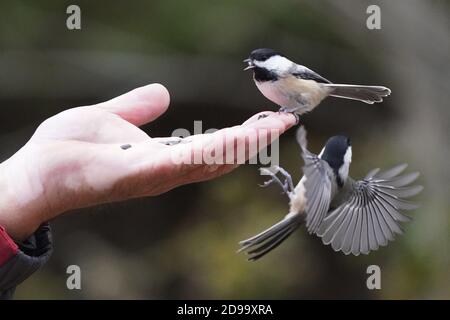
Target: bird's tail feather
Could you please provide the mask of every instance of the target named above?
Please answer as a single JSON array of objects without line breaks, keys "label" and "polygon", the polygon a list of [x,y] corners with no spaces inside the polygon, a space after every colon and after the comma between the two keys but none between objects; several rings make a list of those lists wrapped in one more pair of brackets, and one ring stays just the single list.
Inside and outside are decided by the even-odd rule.
[{"label": "bird's tail feather", "polygon": [[330,96],[349,99],[358,100],[370,104],[377,102],[382,102],[384,97],[390,96],[391,91],[389,88],[382,86],[351,85],[341,84],[324,84],[327,88],[331,89]]},{"label": "bird's tail feather", "polygon": [[248,260],[257,260],[280,245],[288,236],[300,226],[303,221],[298,214],[288,216],[276,224],[262,232],[246,240],[239,242],[240,248],[238,252],[246,251],[249,256]]}]

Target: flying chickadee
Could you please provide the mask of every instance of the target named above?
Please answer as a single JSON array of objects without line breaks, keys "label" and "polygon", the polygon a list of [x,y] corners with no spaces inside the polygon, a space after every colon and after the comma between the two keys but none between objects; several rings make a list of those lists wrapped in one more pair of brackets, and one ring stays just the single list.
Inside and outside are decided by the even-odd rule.
[{"label": "flying chickadee", "polygon": [[297,140],[300,145],[304,162],[303,176],[295,188],[291,177],[283,168],[277,167],[278,171],[284,176],[284,184],[276,174],[265,168],[259,169],[272,177],[261,186],[266,186],[274,182],[278,183],[290,199],[290,210],[283,220],[255,236],[240,242],[241,250],[250,255],[248,260],[257,260],[278,246],[304,222],[310,234],[316,234],[321,237],[324,244],[330,244],[334,250],[353,255],[366,254],[388,244],[388,241],[394,240],[394,235],[403,233],[399,222],[410,221],[409,217],[402,214],[400,210],[413,210],[418,206],[404,200],[417,194],[424,188],[419,185],[410,185],[420,176],[418,172],[400,175],[408,165],[403,163],[385,171],[375,169],[369,172],[363,180],[357,181],[348,176],[352,153],[350,141],[346,136],[333,136],[327,142],[318,156],[306,149],[306,132],[302,126],[297,133]]},{"label": "flying chickadee", "polygon": [[296,64],[284,56],[271,49],[266,48],[253,50],[248,58],[243,61],[249,64],[244,70],[253,69],[255,84],[264,96],[281,107],[279,111],[289,112],[300,115],[313,110],[322,100],[328,96],[357,100],[370,104],[377,102],[381,102],[383,97],[387,96],[392,92],[389,88],[381,86],[349,85],[345,84],[335,84],[324,78],[318,74],[304,66]]}]

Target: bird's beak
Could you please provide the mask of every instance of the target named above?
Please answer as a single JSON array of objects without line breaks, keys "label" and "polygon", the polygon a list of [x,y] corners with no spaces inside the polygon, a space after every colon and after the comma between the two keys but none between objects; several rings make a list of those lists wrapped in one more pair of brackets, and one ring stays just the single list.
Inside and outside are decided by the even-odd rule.
[{"label": "bird's beak", "polygon": [[251,69],[255,67],[251,60],[252,59],[247,59],[243,60],[243,62],[248,64],[248,65],[245,69],[244,67],[244,71]]}]

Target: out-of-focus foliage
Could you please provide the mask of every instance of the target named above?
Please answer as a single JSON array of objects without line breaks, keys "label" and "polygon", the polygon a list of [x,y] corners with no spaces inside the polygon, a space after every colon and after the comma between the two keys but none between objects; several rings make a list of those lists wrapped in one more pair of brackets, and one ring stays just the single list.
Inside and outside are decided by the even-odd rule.
[{"label": "out-of-focus foliage", "polygon": [[[68,31],[65,26],[67,1],[9,1],[0,3],[0,64],[1,160],[8,158],[25,142],[39,123],[53,114],[70,107],[98,102],[149,82],[162,82],[172,94],[171,108],[166,114],[144,129],[152,136],[164,136],[181,127],[193,130],[193,120],[203,120],[203,130],[235,125],[257,111],[275,108],[257,92],[248,73],[242,73],[242,61],[253,48],[273,47],[336,82],[387,85],[394,93],[382,104],[372,106],[329,98],[317,110],[301,119],[308,129],[311,149],[318,152],[329,135],[346,132],[352,139],[354,152],[351,175],[358,178],[374,167],[386,167],[399,162],[409,162],[411,168],[423,172],[420,181],[426,188],[417,200],[423,205],[412,214],[414,221],[405,226],[405,234],[385,248],[364,257],[343,256],[301,230],[265,259],[252,264],[236,253],[238,241],[263,229],[282,217],[287,211],[286,198],[275,188],[260,189],[257,185],[263,181],[254,165],[245,166],[215,181],[181,187],[159,197],[106,205],[70,214],[54,222],[55,253],[48,265],[18,288],[16,298],[420,298],[450,298],[450,267],[449,140],[450,110],[449,105],[449,3],[437,0],[365,1],[354,0],[336,1],[205,0],[199,1],[77,1],[82,11],[82,31]],[[280,142],[280,163],[298,179],[302,173],[299,152],[292,129]],[[380,265],[382,272],[382,291],[369,291],[366,287],[366,267],[372,264]],[[66,290],[66,267],[72,264],[80,265],[82,272],[82,291]],[[382,30],[366,29],[366,6],[376,3],[381,6]]]}]

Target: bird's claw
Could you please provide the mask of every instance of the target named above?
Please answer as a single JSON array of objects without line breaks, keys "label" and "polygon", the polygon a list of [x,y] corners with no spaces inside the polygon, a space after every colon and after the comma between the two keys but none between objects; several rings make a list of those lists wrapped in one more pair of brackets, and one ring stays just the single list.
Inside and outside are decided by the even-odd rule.
[{"label": "bird's claw", "polygon": [[271,178],[258,186],[262,187],[266,187],[274,183],[276,183],[280,186],[284,193],[288,195],[292,194],[294,190],[292,179],[290,175],[287,171],[282,168],[278,166],[274,166],[275,169],[282,174],[285,179],[283,183],[277,176],[276,173],[274,173],[269,170],[265,169],[264,173],[271,176]]},{"label": "bird's claw", "polygon": [[285,192],[288,193],[289,193],[293,192],[294,188],[294,187],[291,175],[284,169],[283,168],[279,166],[275,166],[276,170],[281,173],[285,179],[283,184]]},{"label": "bird's claw", "polygon": [[259,184],[260,187],[264,187],[263,188],[268,186],[275,182],[275,181],[272,177],[272,179],[266,181],[262,184]]},{"label": "bird's claw", "polygon": [[291,113],[295,118],[296,120],[295,125],[298,125],[300,121],[299,115],[297,113],[293,112]]},{"label": "bird's claw", "polygon": [[294,111],[291,109],[286,108],[288,107],[280,107],[278,112],[280,113],[278,114],[284,113],[288,113],[292,114],[295,118],[296,120],[295,125],[299,124],[299,116],[294,109]]}]

